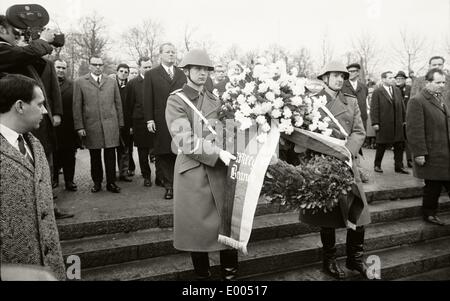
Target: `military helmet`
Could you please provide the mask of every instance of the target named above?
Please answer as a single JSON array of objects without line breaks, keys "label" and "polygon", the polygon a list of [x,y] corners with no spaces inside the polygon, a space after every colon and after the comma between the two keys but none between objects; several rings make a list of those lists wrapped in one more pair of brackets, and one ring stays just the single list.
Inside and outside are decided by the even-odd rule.
[{"label": "military helmet", "polygon": [[349,77],[349,73],[346,68],[344,64],[338,61],[331,61],[326,65],[320,74],[320,75],[317,76],[318,79],[322,80],[322,77],[327,74],[331,72],[340,72],[344,74],[344,78],[346,81]]},{"label": "military helmet", "polygon": [[214,66],[208,55],[205,50],[197,49],[191,49],[185,56],[181,62],[179,66],[181,68],[185,68],[192,65],[198,66],[202,66],[207,67],[210,71],[214,70]]}]

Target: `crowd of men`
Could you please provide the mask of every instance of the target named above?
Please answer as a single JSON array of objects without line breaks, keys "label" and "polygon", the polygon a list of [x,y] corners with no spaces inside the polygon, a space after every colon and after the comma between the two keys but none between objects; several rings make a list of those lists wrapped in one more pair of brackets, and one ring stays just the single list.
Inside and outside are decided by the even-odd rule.
[{"label": "crowd of men", "polygon": [[[174,44],[165,43],[160,46],[160,64],[154,66],[149,57],[140,57],[137,68],[131,68],[126,64],[118,64],[116,74],[104,75],[104,63],[102,57],[94,56],[89,59],[89,73],[72,81],[67,76],[68,63],[61,59],[50,61],[45,57],[54,50],[49,44],[53,38],[52,31],[44,31],[39,38],[24,46],[17,46],[15,32],[4,16],[0,16],[0,130],[2,165],[1,210],[1,237],[17,236],[2,243],[2,261],[9,263],[21,263],[50,266],[58,279],[64,279],[62,259],[55,219],[74,217],[70,213],[58,210],[52,190],[59,185],[59,175],[62,168],[65,189],[74,192],[78,189],[74,179],[77,148],[89,149],[92,184],[91,193],[102,191],[103,176],[102,151],[106,177],[106,190],[116,194],[122,192],[116,181],[132,182],[136,167],[132,151],[137,148],[139,165],[145,187],[153,186],[150,164],[155,163],[155,185],[165,188],[164,199],[173,199],[174,168],[176,156],[171,149],[171,138],[166,120],[166,104],[170,93],[183,87],[189,79],[177,65],[177,53]],[[329,82],[323,88],[330,96],[340,92],[349,99],[354,98],[360,113],[361,131],[366,133],[366,146],[376,148],[374,172],[383,173],[381,165],[386,148],[393,148],[395,173],[410,174],[404,165],[404,154],[406,150],[407,167],[414,167],[415,176],[425,180],[424,197],[424,220],[439,225],[445,224],[437,217],[438,200],[443,185],[450,192],[450,111],[450,78],[444,71],[445,59],[439,55],[429,59],[429,72],[422,78],[408,78],[404,72],[385,71],[381,75],[381,81],[378,85],[372,82],[365,83],[360,78],[361,66],[357,63],[348,65],[344,70],[330,68],[324,76]],[[220,96],[225,90],[230,74],[244,70],[239,62],[233,61],[227,65],[217,64],[205,84],[206,89]],[[330,83],[334,72],[349,74],[337,92]],[[359,165],[359,160],[355,160],[362,182],[371,181],[366,172]],[[26,201],[20,204],[3,201],[19,198]],[[355,159],[364,154],[360,147],[355,150]],[[24,254],[23,241],[27,242],[29,253]],[[14,222],[14,217],[19,211],[22,218]],[[341,273],[331,266],[335,274]],[[118,178],[115,172],[118,165]]]}]

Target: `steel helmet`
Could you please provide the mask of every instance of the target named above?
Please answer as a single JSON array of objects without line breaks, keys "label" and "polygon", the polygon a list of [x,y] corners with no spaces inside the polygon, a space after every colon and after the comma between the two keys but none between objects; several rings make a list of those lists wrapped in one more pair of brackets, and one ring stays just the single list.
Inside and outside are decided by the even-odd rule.
[{"label": "steel helmet", "polygon": [[191,65],[207,67],[210,71],[214,71],[214,66],[208,55],[205,50],[197,49],[191,49],[185,56],[181,62],[179,66],[181,68],[185,68]]},{"label": "steel helmet", "polygon": [[331,61],[326,65],[320,74],[320,75],[317,76],[318,79],[322,80],[322,77],[327,74],[331,72],[340,72],[344,74],[344,78],[346,81],[349,77],[349,73],[346,68],[344,64],[338,61]]}]

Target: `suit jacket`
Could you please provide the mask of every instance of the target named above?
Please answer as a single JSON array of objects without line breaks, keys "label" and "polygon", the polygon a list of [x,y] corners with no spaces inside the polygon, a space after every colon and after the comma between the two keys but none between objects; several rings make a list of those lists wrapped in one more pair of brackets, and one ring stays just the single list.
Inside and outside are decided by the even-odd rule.
[{"label": "suit jacket", "polygon": [[352,168],[355,179],[356,185],[353,189],[353,193],[342,199],[339,204],[339,210],[334,210],[329,213],[320,212],[313,215],[308,213],[304,214],[300,211],[300,217],[303,222],[316,226],[337,228],[346,226],[347,219],[354,219],[352,222],[359,226],[365,225],[371,223],[369,209],[356,162],[357,155],[365,139],[365,132],[361,118],[359,106],[356,98],[351,96],[345,96],[343,93],[339,92],[335,100],[324,90],[317,95],[325,95],[328,101],[326,106],[348,134],[346,146],[353,156],[353,164]]},{"label": "suit jacket", "polygon": [[24,137],[31,149],[34,159],[34,165],[7,141],[4,137],[0,134],[0,201],[0,250],[1,254],[0,263],[11,263],[47,266],[53,271],[60,280],[65,279],[65,271],[58,233],[54,213],[52,190],[50,179],[50,172],[43,148],[39,141],[31,134],[25,134]]},{"label": "suit jacket", "polygon": [[[180,144],[181,153],[177,156],[174,171],[174,247],[180,250],[209,252],[228,248],[217,242],[222,206],[225,199],[225,188],[227,168],[219,159],[220,148],[211,140],[209,131],[202,131],[200,119],[186,103],[178,96],[174,94],[169,97],[167,103],[166,116],[167,124],[174,141],[183,141],[182,148]],[[204,97],[200,97],[197,91],[186,85],[181,90],[202,113],[204,117],[210,120],[217,120],[221,105],[221,101],[204,87]],[[178,145],[173,144],[174,152],[178,152]],[[198,144],[197,152],[192,153]]]},{"label": "suit jacket", "polygon": [[144,115],[143,92],[144,94],[144,80],[141,75],[139,75],[128,83],[126,87],[126,103],[129,107],[129,112],[132,118],[133,136],[134,144],[139,148],[153,148],[154,134],[149,132],[147,128],[147,124]]},{"label": "suit jacket", "polygon": [[183,87],[186,82],[186,77],[180,68],[174,67],[174,78],[172,81],[162,65],[159,65],[145,73],[144,84],[144,111],[145,121],[154,120],[156,125],[155,142],[154,154],[171,154],[171,137],[167,125],[165,115],[167,100],[171,92],[172,92]]},{"label": "suit jacket", "polygon": [[402,97],[401,92],[397,87],[393,87],[393,98],[391,98],[389,94],[382,85],[373,92],[371,103],[371,117],[372,125],[378,124],[380,128],[376,133],[376,143],[391,144],[395,142],[401,142],[405,141],[404,133],[405,111],[404,103]]},{"label": "suit jacket", "polygon": [[58,149],[75,149],[80,147],[79,137],[75,130],[74,126],[73,113],[73,81],[66,79],[60,83],[60,87],[61,95],[63,106],[63,116],[61,124],[59,127],[56,127]]},{"label": "suit jacket", "polygon": [[354,95],[357,99],[361,114],[361,118],[363,122],[365,129],[367,126],[367,118],[368,120],[367,105],[368,89],[367,87],[364,83],[358,80],[358,82],[356,92],[354,89],[352,85],[349,80],[346,80],[341,91],[343,93]]},{"label": "suit jacket", "polygon": [[111,148],[119,146],[120,142],[120,128],[124,126],[122,106],[119,89],[115,80],[104,74],[101,77],[100,85],[95,81],[90,73],[77,79],[74,83],[73,113],[75,130],[85,129],[87,135],[83,142],[85,147],[89,149],[94,149]]},{"label": "suit jacket", "polygon": [[414,162],[414,174],[417,178],[429,180],[450,181],[450,111],[447,105],[441,106],[436,98],[424,88],[419,94],[412,97],[409,103],[406,116],[407,120],[406,129],[409,147],[413,157],[421,156],[425,156],[426,162],[424,166],[419,166]]}]

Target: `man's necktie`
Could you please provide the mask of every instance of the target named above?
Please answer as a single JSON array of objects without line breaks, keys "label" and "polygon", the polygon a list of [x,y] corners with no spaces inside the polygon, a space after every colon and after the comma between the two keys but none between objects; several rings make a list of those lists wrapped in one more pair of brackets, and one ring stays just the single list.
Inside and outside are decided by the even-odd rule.
[{"label": "man's necktie", "polygon": [[392,87],[389,87],[389,93],[391,98],[393,99],[393,91]]},{"label": "man's necktie", "polygon": [[101,76],[97,77],[97,82],[99,86],[100,84],[100,77]]},{"label": "man's necktie", "polygon": [[169,68],[168,71],[169,76],[171,80],[173,80],[174,76],[173,72],[171,68]]},{"label": "man's necktie", "polygon": [[24,155],[33,165],[33,160],[30,156],[26,150],[25,146],[25,142],[23,136],[21,135],[19,135],[18,139],[18,143],[19,149],[23,156]]}]

